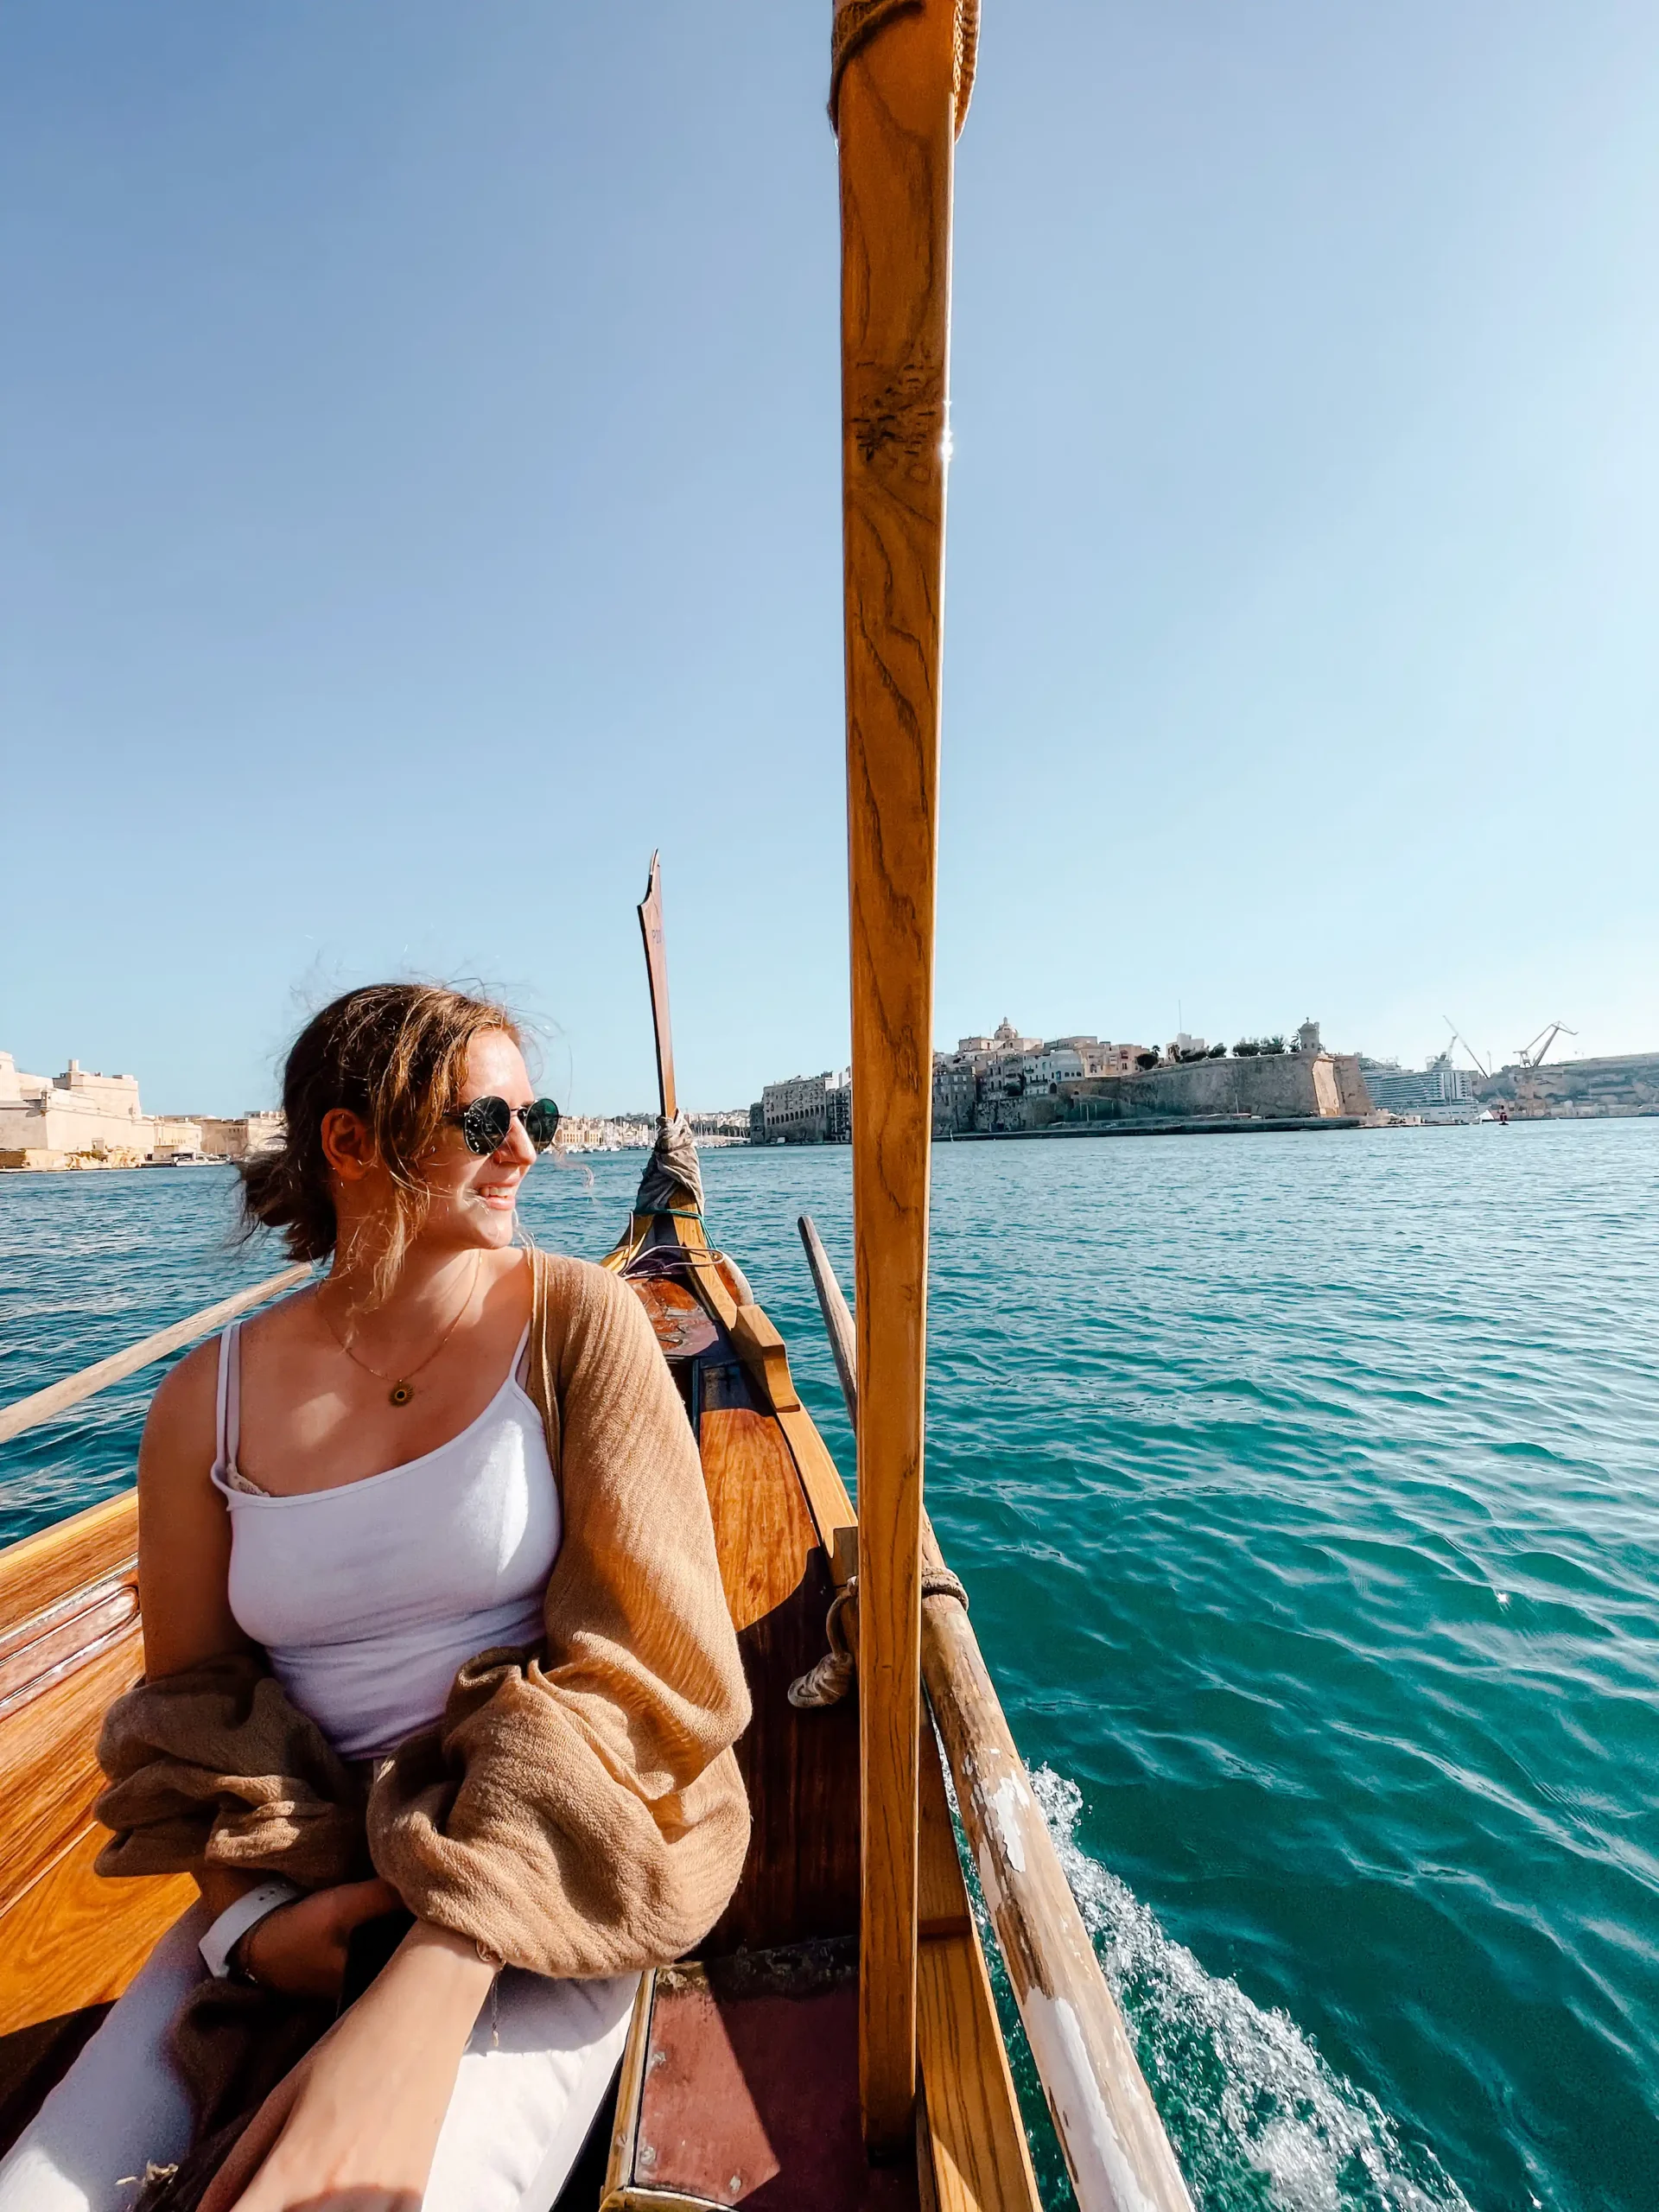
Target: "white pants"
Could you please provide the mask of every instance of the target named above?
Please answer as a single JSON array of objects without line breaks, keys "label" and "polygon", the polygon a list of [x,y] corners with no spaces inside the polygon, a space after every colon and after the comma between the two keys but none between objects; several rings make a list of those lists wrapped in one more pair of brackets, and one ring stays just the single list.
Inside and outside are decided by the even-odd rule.
[{"label": "white pants", "polygon": [[[499,1980],[499,2046],[487,2001],[463,2055],[423,2202],[426,2212],[548,2212],[582,2146],[621,2056],[638,1976],[596,1981],[550,1981],[510,1969]],[[173,1926],[0,2166],[0,2212],[126,2212],[146,2163],[169,2164],[188,2151],[194,2116],[167,2055],[165,2033],[185,1993],[205,1972],[196,1946],[210,1916],[200,1904]]]}]

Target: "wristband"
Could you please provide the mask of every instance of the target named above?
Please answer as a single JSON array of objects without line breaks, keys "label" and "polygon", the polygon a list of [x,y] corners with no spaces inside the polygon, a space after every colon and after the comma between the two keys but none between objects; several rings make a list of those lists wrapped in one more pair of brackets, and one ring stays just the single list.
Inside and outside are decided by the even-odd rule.
[{"label": "wristband", "polygon": [[231,1956],[240,1939],[264,1918],[305,1894],[297,1885],[278,1877],[263,1881],[236,1899],[213,1922],[200,1939],[198,1948],[210,1974],[216,1980],[227,1980],[232,1974]]}]

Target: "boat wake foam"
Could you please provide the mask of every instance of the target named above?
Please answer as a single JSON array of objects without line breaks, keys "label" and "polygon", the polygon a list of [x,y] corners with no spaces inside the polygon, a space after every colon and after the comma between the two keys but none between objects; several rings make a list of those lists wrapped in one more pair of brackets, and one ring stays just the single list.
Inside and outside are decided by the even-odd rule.
[{"label": "boat wake foam", "polygon": [[1083,1849],[1076,1834],[1084,1802],[1077,1784],[1044,1766],[1031,1777],[1066,1876],[1105,1972],[1128,2019],[1140,2059],[1199,2205],[1206,2211],[1266,2205],[1284,2212],[1467,2212],[1469,2202],[1428,2152],[1408,2145],[1375,2099],[1333,2071],[1287,2013],[1259,2008],[1233,1980],[1208,1974],[1192,1953],[1170,1938],[1128,1886]]}]

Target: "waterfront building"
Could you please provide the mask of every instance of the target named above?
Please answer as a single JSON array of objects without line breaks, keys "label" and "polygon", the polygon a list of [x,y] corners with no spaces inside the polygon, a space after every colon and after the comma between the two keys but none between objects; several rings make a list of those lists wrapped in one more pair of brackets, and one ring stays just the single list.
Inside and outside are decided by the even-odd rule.
[{"label": "waterfront building", "polygon": [[137,1165],[149,1154],[154,1142],[154,1124],[143,1112],[137,1077],[130,1074],[107,1075],[82,1068],[73,1058],[60,1074],[48,1078],[19,1070],[10,1052],[0,1052],[0,1164],[17,1167],[63,1166],[73,1160],[100,1165]]},{"label": "waterfront building", "polygon": [[763,1087],[763,1141],[798,1143],[850,1141],[850,1069],[791,1078]]},{"label": "waterfront building", "polygon": [[957,1053],[979,1064],[1013,1055],[1034,1053],[1042,1050],[1042,1039],[1023,1036],[1015,1032],[1010,1021],[1005,1017],[993,1033],[961,1038],[957,1046]]},{"label": "waterfront building", "polygon": [[286,1138],[285,1115],[279,1109],[260,1109],[249,1113],[244,1119],[245,1129],[245,1151],[248,1156],[279,1147]]},{"label": "waterfront building", "polygon": [[52,1089],[79,1103],[85,1109],[119,1119],[137,1120],[142,1117],[137,1077],[129,1072],[107,1076],[99,1071],[83,1069],[78,1060],[72,1058],[64,1071],[53,1078]]},{"label": "waterfront building", "polygon": [[1387,1113],[1439,1123],[1471,1122],[1478,1119],[1480,1109],[1471,1076],[1452,1065],[1448,1052],[1440,1054],[1421,1071],[1402,1069],[1397,1063],[1382,1063],[1361,1058],[1358,1064],[1368,1092],[1376,1107]]},{"label": "waterfront building", "polygon": [[1116,1055],[1118,1049],[1109,1041],[1090,1034],[1074,1034],[1046,1041],[1042,1048],[1044,1054],[1068,1052],[1074,1053],[1079,1061],[1081,1075],[1088,1078],[1115,1072],[1117,1069]]},{"label": "waterfront building", "polygon": [[1105,1054],[1107,1064],[1099,1071],[1103,1076],[1128,1077],[1137,1073],[1140,1057],[1154,1048],[1136,1043],[1117,1043],[1108,1047]]},{"label": "waterfront building", "polygon": [[1045,1040],[1021,1035],[1006,1018],[994,1033],[960,1037],[954,1052],[933,1055],[933,1125],[936,1132],[1024,1126],[1033,1116],[1022,1102],[1058,1097],[1065,1086],[1078,1081],[1132,1074],[1139,1046],[1115,1044],[1091,1033],[1077,1033]]},{"label": "waterfront building", "polygon": [[280,1111],[257,1110],[238,1117],[191,1116],[185,1118],[200,1125],[201,1151],[209,1155],[220,1155],[238,1162],[281,1145],[285,1129],[285,1119]]},{"label": "waterfront building", "polygon": [[1079,1079],[1098,1071],[1088,1063],[1096,1057],[1091,1052],[1087,1061],[1078,1046],[1066,1039],[1045,1043],[1038,1053],[1025,1057],[1027,1087],[1054,1091],[1061,1082]]},{"label": "waterfront building", "polygon": [[751,1104],[748,1110],[749,1126],[749,1141],[752,1145],[760,1145],[766,1142],[764,1101],[757,1100]]},{"label": "waterfront building", "polygon": [[157,1116],[150,1122],[151,1135],[149,1158],[155,1161],[169,1161],[181,1155],[200,1155],[205,1150],[201,1124],[196,1120],[181,1117]]},{"label": "waterfront building", "polygon": [[40,1077],[17,1069],[12,1054],[0,1051],[0,1166],[48,1169],[68,1166],[130,1166],[200,1153],[241,1160],[281,1142],[284,1124],[281,1112],[259,1109],[235,1118],[194,1115],[157,1116],[143,1113],[137,1077],[87,1070],[74,1059],[55,1077]]},{"label": "waterfront building", "polygon": [[557,1149],[566,1153],[649,1148],[656,1141],[656,1117],[636,1114],[606,1117],[562,1114],[556,1139]]},{"label": "waterfront building", "polygon": [[980,1101],[1022,1096],[1026,1087],[1027,1055],[1023,1052],[1010,1052],[995,1056],[977,1071]]},{"label": "waterfront building", "polygon": [[932,1062],[932,1125],[935,1135],[972,1128],[979,1080],[972,1059],[960,1052],[950,1054],[935,1052]]},{"label": "waterfront building", "polygon": [[717,1145],[748,1142],[750,1136],[750,1109],[691,1112],[687,1117],[694,1136],[702,1142]]}]

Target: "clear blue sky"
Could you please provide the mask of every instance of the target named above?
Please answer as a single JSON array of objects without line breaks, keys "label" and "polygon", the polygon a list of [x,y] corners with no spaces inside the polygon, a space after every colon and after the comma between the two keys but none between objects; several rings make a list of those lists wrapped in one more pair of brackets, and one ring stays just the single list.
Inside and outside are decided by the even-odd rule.
[{"label": "clear blue sky", "polygon": [[[391,971],[486,978],[550,1027],[547,1077],[565,1103],[604,1111],[647,1101],[653,1084],[633,906],[652,844],[664,846],[683,1090],[695,1104],[743,1103],[763,1083],[846,1053],[834,144],[823,116],[828,0],[343,7],[333,0],[19,0],[0,15],[0,1034],[24,1066],[135,1069],[156,1109],[234,1109],[269,1100],[284,1037],[327,992]],[[987,0],[982,75],[959,160],[938,1039],[996,1022],[1156,1042],[1185,1027],[1224,1039],[1319,1015],[1337,1044],[1421,1058],[1447,1014],[1503,1056],[1559,1014],[1592,1051],[1659,1047],[1659,8],[1554,0]]]}]

